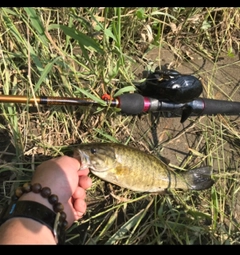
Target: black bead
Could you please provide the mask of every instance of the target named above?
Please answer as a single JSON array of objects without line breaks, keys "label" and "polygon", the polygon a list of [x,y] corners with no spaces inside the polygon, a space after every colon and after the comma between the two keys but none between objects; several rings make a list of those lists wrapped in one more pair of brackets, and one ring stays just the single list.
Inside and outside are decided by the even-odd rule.
[{"label": "black bead", "polygon": [[32,191],[35,193],[40,193],[40,192],[42,188],[41,184],[37,183],[36,183],[32,185]]},{"label": "black bead", "polygon": [[42,188],[41,193],[42,197],[47,198],[51,195],[51,189],[47,187],[43,187],[45,188]]},{"label": "black bead", "polygon": [[64,210],[64,206],[60,203],[56,203],[53,205],[53,209],[56,213],[59,212],[60,212]]},{"label": "black bead", "polygon": [[58,196],[54,194],[53,194],[49,196],[48,199],[49,203],[53,205],[54,204],[58,203]]}]

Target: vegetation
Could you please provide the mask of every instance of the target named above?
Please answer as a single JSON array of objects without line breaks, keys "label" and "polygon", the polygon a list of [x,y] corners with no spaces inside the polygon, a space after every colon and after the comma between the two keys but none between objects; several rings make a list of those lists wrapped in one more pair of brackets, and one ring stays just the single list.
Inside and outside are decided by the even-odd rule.
[{"label": "vegetation", "polygon": [[[48,106],[44,107],[39,105],[1,103],[1,163],[0,167],[1,181],[1,205],[5,203],[16,185],[30,178],[36,166],[45,159],[71,153],[72,147],[79,143],[102,142],[118,142],[131,145],[157,155],[163,151],[165,146],[178,138],[184,140],[182,131],[175,138],[170,132],[167,139],[156,144],[143,136],[137,136],[139,116],[122,116],[117,110],[106,108],[101,97],[105,92],[113,96],[135,91],[133,80],[140,80],[138,68],[145,70],[161,64],[161,51],[166,48],[174,54],[175,60],[170,66],[176,70],[183,62],[190,62],[192,53],[196,53],[213,64],[212,77],[216,71],[218,62],[223,54],[231,59],[237,56],[239,50],[240,8],[106,8],[0,8],[0,89],[2,94],[11,95],[26,95],[32,98],[39,96],[87,97],[99,101],[100,107]],[[240,244],[239,222],[235,215],[236,204],[240,204],[239,191],[239,158],[240,148],[239,119],[222,116],[191,118],[188,125],[183,131],[191,134],[199,139],[185,157],[177,157],[179,169],[207,163],[216,167],[213,176],[216,182],[210,190],[199,192],[168,191],[164,194],[140,194],[108,184],[92,175],[93,185],[88,191],[88,210],[84,218],[75,224],[67,231],[67,244]],[[214,99],[219,91],[229,100],[236,99],[240,102],[239,85],[229,94],[225,92],[227,87],[218,88],[211,78],[204,83],[205,96]],[[156,62],[148,58],[148,54],[152,50],[157,50]],[[205,77],[206,72],[199,72],[200,77]],[[152,130],[149,125],[148,133]]]}]

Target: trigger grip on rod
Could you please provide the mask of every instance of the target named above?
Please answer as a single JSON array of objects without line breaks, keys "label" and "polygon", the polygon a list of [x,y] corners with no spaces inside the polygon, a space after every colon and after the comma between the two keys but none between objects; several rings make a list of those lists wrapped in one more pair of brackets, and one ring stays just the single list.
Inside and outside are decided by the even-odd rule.
[{"label": "trigger grip on rod", "polygon": [[180,122],[182,123],[185,122],[192,113],[193,112],[193,108],[191,106],[187,105],[185,105],[182,109],[182,113]]}]

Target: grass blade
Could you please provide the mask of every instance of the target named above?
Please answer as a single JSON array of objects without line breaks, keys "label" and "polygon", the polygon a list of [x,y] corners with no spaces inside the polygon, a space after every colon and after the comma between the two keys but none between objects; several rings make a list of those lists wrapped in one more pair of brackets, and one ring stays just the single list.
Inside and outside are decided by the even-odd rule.
[{"label": "grass blade", "polygon": [[54,63],[58,61],[60,57],[55,58],[52,62],[51,62],[46,65],[38,81],[35,85],[34,90],[34,92],[37,92],[39,89],[42,83],[47,81],[47,77],[50,72],[51,71],[54,64]]},{"label": "grass blade", "polygon": [[94,128],[95,132],[96,131],[104,137],[107,138],[107,141],[110,141],[115,143],[119,143],[119,141],[115,138],[113,136],[109,135],[101,130],[97,128]]},{"label": "grass blade", "polygon": [[145,215],[146,211],[147,210],[143,209],[135,215],[126,222],[114,235],[110,238],[109,239],[105,244],[106,245],[110,245],[115,244],[125,236],[137,223],[138,225],[139,220]]},{"label": "grass blade", "polygon": [[29,16],[32,27],[36,30],[40,39],[45,46],[48,46],[48,40],[46,36],[45,35],[44,31],[44,27],[39,17],[39,15],[37,15],[35,9],[31,7],[25,7],[24,9],[28,15]]},{"label": "grass blade", "polygon": [[103,106],[107,106],[106,102],[100,98],[95,96],[84,89],[82,89],[72,84],[72,85],[76,90],[77,93],[75,94],[79,94],[79,93],[83,94],[87,97],[100,104]]},{"label": "grass blade", "polygon": [[167,13],[162,12],[158,11],[155,11],[151,13],[151,16],[158,15],[166,16],[174,20],[177,20],[175,17]]},{"label": "grass blade", "polygon": [[131,92],[135,91],[135,88],[132,86],[128,86],[124,87],[118,90],[114,95],[114,97],[116,97],[122,95],[122,94]]},{"label": "grass blade", "polygon": [[74,28],[63,25],[57,24],[52,24],[48,26],[48,30],[55,29],[61,29],[65,34],[78,41],[80,46],[81,45],[85,47],[85,48],[89,50],[93,50],[96,52],[103,54],[103,51],[100,46],[95,40],[88,36],[84,34],[78,30]]},{"label": "grass blade", "polygon": [[40,60],[31,45],[28,45],[27,41],[23,38],[21,34],[7,13],[9,12],[3,8],[3,18],[6,26],[10,31],[12,34],[16,39],[20,45],[23,44],[22,48],[20,49],[22,50],[24,54],[24,58],[27,58],[27,49],[29,48],[31,56],[31,57],[33,60],[33,61],[37,67],[37,68],[41,73],[43,69],[43,68]]}]

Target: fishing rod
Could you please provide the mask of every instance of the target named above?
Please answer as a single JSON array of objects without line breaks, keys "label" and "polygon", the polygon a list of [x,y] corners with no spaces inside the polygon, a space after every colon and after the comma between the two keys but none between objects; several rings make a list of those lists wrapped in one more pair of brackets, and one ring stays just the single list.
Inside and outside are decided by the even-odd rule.
[{"label": "fishing rod", "polygon": [[[221,114],[230,115],[240,115],[240,102],[202,98],[198,96],[202,93],[202,84],[200,80],[193,76],[189,75],[183,75],[176,71],[167,69],[163,71],[156,69],[155,72],[149,74],[146,80],[140,84],[135,84],[138,91],[138,93],[129,93],[121,95],[115,98],[105,95],[102,96],[108,106],[120,109],[123,114],[130,115],[137,115],[149,112],[170,112],[177,116],[181,116],[181,124],[190,116],[211,115]],[[101,104],[89,98],[59,97],[52,97],[42,96],[31,98],[20,95],[0,95],[0,102],[5,103],[10,103],[50,105],[70,105],[87,106],[91,105],[100,106]]]},{"label": "fishing rod", "polygon": [[[189,116],[210,115],[222,114],[229,115],[240,115],[240,102],[202,98],[198,98],[192,101],[185,103],[176,103],[169,101],[165,100],[163,101],[155,98],[145,97],[140,94],[136,93],[128,94],[124,94],[114,99],[106,101],[109,106],[119,108],[121,112],[127,115],[136,115],[149,112],[155,112],[159,111],[164,112],[172,112],[181,116],[181,122],[184,122]],[[27,96],[9,95],[0,95],[0,102],[5,103],[20,103],[25,104],[27,103],[35,105],[37,103],[41,105],[72,105],[85,106],[94,105],[98,106],[101,104],[95,101],[88,98],[79,98],[57,97],[51,97],[41,96],[33,98],[28,98]]]}]

